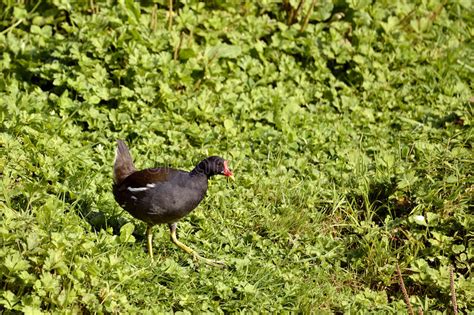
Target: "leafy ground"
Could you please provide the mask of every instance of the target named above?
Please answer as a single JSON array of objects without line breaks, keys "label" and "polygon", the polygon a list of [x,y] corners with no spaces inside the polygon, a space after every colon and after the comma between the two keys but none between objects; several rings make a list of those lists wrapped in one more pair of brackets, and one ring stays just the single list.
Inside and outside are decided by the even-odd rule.
[{"label": "leafy ground", "polygon": [[[171,11],[166,1],[136,3],[129,0],[102,3],[73,1],[21,1],[17,4],[4,0],[0,3],[0,115],[1,121],[0,268],[0,312],[38,314],[42,312],[105,313],[180,311],[188,312],[283,311],[354,313],[402,313],[407,311],[395,269],[398,262],[413,308],[432,313],[452,312],[449,271],[453,266],[458,308],[465,313],[474,310],[473,257],[473,131],[474,9],[471,1],[305,1],[298,11],[298,1],[231,1],[222,6],[219,1],[176,1]],[[151,263],[145,252],[144,225],[119,208],[111,193],[113,156],[117,137],[129,142],[138,167],[166,165],[190,170],[201,158],[215,153],[229,159],[237,181],[213,180],[207,197],[197,210],[179,224],[179,237],[203,255],[227,261],[227,269],[199,266],[170,242],[166,226],[155,227],[155,263]]]}]

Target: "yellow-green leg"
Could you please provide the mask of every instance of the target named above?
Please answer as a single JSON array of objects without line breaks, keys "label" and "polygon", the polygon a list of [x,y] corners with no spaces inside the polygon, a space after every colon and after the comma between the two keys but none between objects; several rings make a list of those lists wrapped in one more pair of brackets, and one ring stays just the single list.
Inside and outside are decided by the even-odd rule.
[{"label": "yellow-green leg", "polygon": [[201,256],[196,252],[192,249],[181,242],[177,239],[176,233],[177,225],[176,223],[169,224],[169,225],[171,237],[172,242],[178,246],[180,248],[189,254],[191,254],[195,260],[199,260],[207,264],[221,267],[225,265],[224,262],[208,259]]},{"label": "yellow-green leg", "polygon": [[148,251],[150,258],[152,262],[154,261],[153,257],[152,240],[152,235],[153,237],[152,230],[153,225],[148,225],[147,228],[146,233],[147,237],[147,241]]}]

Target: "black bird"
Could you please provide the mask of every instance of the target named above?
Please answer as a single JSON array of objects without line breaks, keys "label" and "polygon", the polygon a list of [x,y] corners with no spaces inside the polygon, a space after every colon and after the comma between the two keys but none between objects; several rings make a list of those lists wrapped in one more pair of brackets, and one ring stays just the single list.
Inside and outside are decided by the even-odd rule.
[{"label": "black bird", "polygon": [[147,242],[149,255],[153,261],[152,242],[152,227],[157,224],[169,224],[171,239],[176,245],[197,259],[209,264],[216,265],[223,263],[203,258],[190,248],[178,240],[176,235],[177,221],[184,217],[194,210],[205,196],[208,186],[208,179],[215,175],[222,175],[233,178],[233,174],[229,168],[226,160],[217,156],[212,156],[203,160],[190,172],[165,167],[151,168],[137,171],[127,146],[122,140],[117,140],[118,144],[114,166],[114,177],[113,194],[119,205],[134,217],[147,223]]}]

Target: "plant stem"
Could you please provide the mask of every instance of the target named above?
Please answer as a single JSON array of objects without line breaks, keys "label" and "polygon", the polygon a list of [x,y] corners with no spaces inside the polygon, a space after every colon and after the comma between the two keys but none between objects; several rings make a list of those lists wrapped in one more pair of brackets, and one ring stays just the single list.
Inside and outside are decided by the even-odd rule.
[{"label": "plant stem", "polygon": [[457,304],[456,293],[454,284],[454,270],[453,266],[450,266],[449,272],[450,274],[450,283],[451,295],[451,299],[453,307],[453,311],[455,315],[459,314],[458,313],[458,308]]},{"label": "plant stem", "polygon": [[313,0],[311,3],[310,7],[306,15],[302,26],[300,30],[300,32],[304,32],[305,28],[306,28],[309,21],[309,19],[313,11],[314,7],[316,3],[316,0]]},{"label": "plant stem", "polygon": [[396,269],[398,277],[398,281],[402,291],[406,305],[407,305],[408,311],[409,314],[412,315],[414,314],[413,311],[409,298],[408,294],[406,290],[402,275],[400,269],[398,262],[397,261],[396,268]]},{"label": "plant stem", "polygon": [[169,0],[169,12],[168,10],[169,14],[168,27],[169,32],[171,30],[173,18],[173,0]]}]

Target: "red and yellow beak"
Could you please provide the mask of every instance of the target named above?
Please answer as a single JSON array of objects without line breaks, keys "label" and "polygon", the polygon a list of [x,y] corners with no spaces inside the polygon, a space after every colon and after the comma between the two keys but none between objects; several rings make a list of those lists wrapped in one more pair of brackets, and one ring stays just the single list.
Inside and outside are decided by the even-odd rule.
[{"label": "red and yellow beak", "polygon": [[233,180],[234,178],[232,171],[228,168],[228,162],[226,161],[224,161],[224,168],[223,175],[227,177],[228,177]]}]

